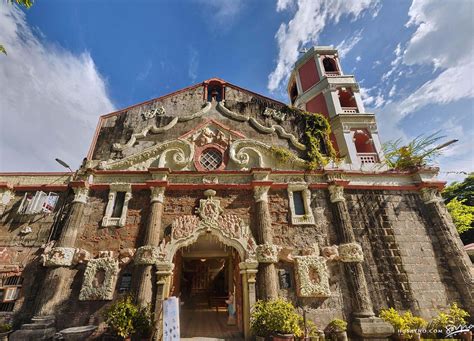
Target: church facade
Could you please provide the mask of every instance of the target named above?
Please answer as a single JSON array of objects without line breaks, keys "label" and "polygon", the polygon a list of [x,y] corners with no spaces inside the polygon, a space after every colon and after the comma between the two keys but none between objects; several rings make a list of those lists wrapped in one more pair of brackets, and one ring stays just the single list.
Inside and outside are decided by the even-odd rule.
[{"label": "church facade", "polygon": [[[290,106],[216,78],[101,117],[89,152],[81,167],[73,173],[0,173],[0,255],[1,289],[0,315],[13,321],[17,330],[11,335],[20,341],[29,335],[45,339],[63,328],[93,324],[102,326],[104,309],[119,298],[131,293],[139,304],[152,306],[160,330],[162,303],[169,296],[179,296],[185,310],[197,312],[203,304],[218,309],[222,299],[231,293],[235,296],[236,318],[234,329],[245,340],[253,337],[249,328],[250,309],[256,300],[284,297],[307,312],[307,317],[322,328],[336,317],[350,322],[350,337],[363,339],[387,337],[394,330],[376,316],[381,308],[392,307],[429,318],[455,301],[474,315],[473,268],[440,196],[444,183],[436,179],[437,169],[428,168],[397,172],[385,166],[374,113],[366,113],[355,77],[343,74],[336,49],[316,46],[304,54],[295,65],[288,87]],[[105,331],[99,327],[96,337]]]}]

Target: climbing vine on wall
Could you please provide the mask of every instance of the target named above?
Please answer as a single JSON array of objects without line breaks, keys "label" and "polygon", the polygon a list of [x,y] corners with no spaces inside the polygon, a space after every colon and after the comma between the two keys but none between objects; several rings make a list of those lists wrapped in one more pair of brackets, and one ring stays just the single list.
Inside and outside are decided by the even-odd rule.
[{"label": "climbing vine on wall", "polygon": [[299,125],[303,129],[302,140],[303,144],[307,147],[306,151],[307,165],[309,169],[314,170],[325,166],[329,161],[337,159],[337,155],[330,139],[331,129],[329,122],[322,114],[307,112],[293,107],[285,106],[280,110],[295,118],[295,123]]}]

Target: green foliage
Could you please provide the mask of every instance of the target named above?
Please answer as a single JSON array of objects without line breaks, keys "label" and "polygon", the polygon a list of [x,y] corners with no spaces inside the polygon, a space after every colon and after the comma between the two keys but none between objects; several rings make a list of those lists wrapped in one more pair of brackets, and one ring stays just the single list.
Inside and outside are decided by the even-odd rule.
[{"label": "green foliage", "polygon": [[452,217],[454,223],[459,234],[460,234],[472,228],[473,228],[472,223],[474,220],[474,206],[469,206],[464,204],[466,199],[460,201],[456,198],[453,198],[446,206]]},{"label": "green foliage", "polygon": [[410,339],[416,335],[411,331],[424,328],[427,326],[427,322],[423,319],[421,317],[413,316],[411,312],[406,312],[403,314],[401,314],[393,308],[387,309],[382,309],[379,315],[380,319],[381,318],[392,325],[397,333],[405,338]]},{"label": "green foliage", "polygon": [[330,139],[331,129],[329,122],[322,114],[308,112],[292,107],[285,106],[282,111],[294,117],[296,122],[297,123],[301,123],[303,130],[303,143],[306,147],[306,153],[308,169],[314,170],[325,166],[329,161],[338,159],[335,150]]},{"label": "green foliage", "polygon": [[4,53],[6,56],[7,54],[6,50],[3,45],[0,45],[0,53]]},{"label": "green foliage", "polygon": [[280,147],[272,146],[270,149],[271,153],[280,161],[285,163],[291,161],[296,160],[296,155],[291,152],[287,149]]},{"label": "green foliage", "polygon": [[104,315],[106,323],[115,334],[124,338],[128,337],[137,332],[142,335],[146,335],[151,332],[152,324],[152,316],[149,308],[141,308],[133,303],[132,297],[129,296],[115,302],[106,310]]},{"label": "green foliage", "polygon": [[347,322],[341,319],[333,319],[328,325],[326,329],[329,332],[342,332],[347,330]]},{"label": "green foliage", "polygon": [[4,333],[8,332],[12,330],[12,325],[7,323],[3,324],[0,324],[0,333]]},{"label": "green foliage", "polygon": [[466,311],[458,307],[457,303],[451,304],[448,313],[443,312],[439,312],[437,316],[430,322],[430,329],[438,329],[445,330],[447,327],[452,326],[462,325],[466,324],[466,318],[470,316]]},{"label": "green foliage", "polygon": [[427,136],[420,135],[411,141],[406,145],[401,146],[401,138],[394,141],[389,141],[383,145],[383,152],[384,150],[386,164],[391,168],[398,170],[410,170],[425,166],[433,161],[436,156],[440,155],[440,148],[436,147],[434,149],[432,145],[436,143],[445,136],[440,136],[438,131]]},{"label": "green foliage", "polygon": [[[306,326],[307,332],[306,330],[306,335],[310,337],[315,337],[319,335],[319,331],[316,325],[313,321],[309,320],[306,321]],[[301,330],[304,330],[305,327],[302,318],[301,320],[301,324],[300,326]]]},{"label": "green foliage", "polygon": [[[29,8],[33,5],[33,0],[15,0],[15,2],[19,5],[24,7],[28,9]],[[7,3],[8,1],[11,5],[13,2],[13,0],[7,0]]]},{"label": "green foliage", "polygon": [[448,186],[443,190],[442,195],[446,203],[448,203],[455,198],[461,201],[466,200],[465,204],[469,206],[474,206],[474,173],[470,173],[461,183],[455,182]]},{"label": "green foliage", "polygon": [[300,326],[302,322],[302,318],[296,311],[295,307],[289,302],[283,299],[279,298],[271,301],[257,301],[253,307],[250,319],[251,328],[255,335],[265,337],[279,333],[280,334],[292,334],[298,336],[303,335]]}]

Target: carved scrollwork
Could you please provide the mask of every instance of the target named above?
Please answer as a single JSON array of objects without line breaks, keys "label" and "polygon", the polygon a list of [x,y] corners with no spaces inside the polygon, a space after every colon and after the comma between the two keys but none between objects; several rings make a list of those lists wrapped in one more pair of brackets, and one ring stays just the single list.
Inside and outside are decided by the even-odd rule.
[{"label": "carved scrollwork", "polygon": [[156,263],[158,261],[159,257],[159,248],[154,246],[146,245],[148,246],[143,246],[138,248],[135,254],[134,263],[138,265],[152,265]]},{"label": "carved scrollwork", "polygon": [[142,112],[142,115],[145,120],[153,118],[156,116],[161,116],[165,115],[165,111],[166,112],[163,106],[161,106],[161,107],[150,109],[144,112]]},{"label": "carved scrollwork", "polygon": [[257,257],[258,262],[265,263],[277,263],[278,261],[278,256],[281,249],[281,247],[277,245],[269,244],[260,244],[262,245],[258,245],[256,249]]},{"label": "carved scrollwork", "polygon": [[73,265],[73,261],[76,250],[75,248],[67,247],[55,247],[48,252],[42,255],[43,266],[48,267],[57,267],[61,266],[68,267]]},{"label": "carved scrollwork", "polygon": [[330,193],[330,199],[331,203],[341,202],[345,201],[344,194],[344,190],[343,186],[335,185],[331,185],[327,187]]}]

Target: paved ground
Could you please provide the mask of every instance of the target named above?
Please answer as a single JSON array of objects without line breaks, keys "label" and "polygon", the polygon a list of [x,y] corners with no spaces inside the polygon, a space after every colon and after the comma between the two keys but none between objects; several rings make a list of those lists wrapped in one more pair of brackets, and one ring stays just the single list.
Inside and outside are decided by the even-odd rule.
[{"label": "paved ground", "polygon": [[221,309],[217,313],[214,309],[204,308],[200,308],[195,310],[183,309],[181,311],[181,339],[184,340],[237,340],[243,340],[241,333],[238,330],[237,326],[231,326],[227,325],[227,312]]}]

